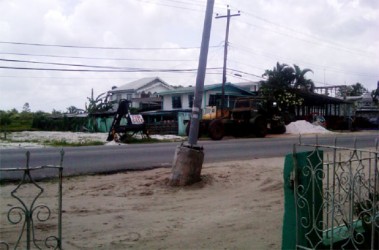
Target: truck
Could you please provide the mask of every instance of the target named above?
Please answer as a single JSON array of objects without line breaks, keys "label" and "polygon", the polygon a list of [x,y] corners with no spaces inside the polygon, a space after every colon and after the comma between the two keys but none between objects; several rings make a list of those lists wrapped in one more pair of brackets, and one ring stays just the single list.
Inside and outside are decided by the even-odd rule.
[{"label": "truck", "polygon": [[[270,101],[260,97],[240,97],[235,100],[234,106],[232,109],[218,110],[216,106],[211,106],[206,108],[199,125],[199,135],[207,133],[212,140],[221,140],[226,135],[230,135],[238,137],[254,135],[257,137],[265,137],[269,133],[276,133],[278,134],[285,133],[286,129],[284,121],[279,108],[275,101]],[[187,133],[188,135],[190,124],[187,125]]]}]

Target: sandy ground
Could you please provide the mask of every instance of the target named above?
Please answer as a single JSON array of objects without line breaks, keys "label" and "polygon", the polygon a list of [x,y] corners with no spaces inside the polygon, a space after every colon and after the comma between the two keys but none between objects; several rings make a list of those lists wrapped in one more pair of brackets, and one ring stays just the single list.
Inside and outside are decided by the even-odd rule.
[{"label": "sandy ground", "polygon": [[[172,169],[158,169],[139,172],[131,172],[108,175],[82,176],[63,178],[63,249],[238,249],[280,249],[281,243],[283,208],[283,179],[282,174],[285,157],[247,160],[203,165],[202,182],[189,187],[170,187],[166,185]],[[42,207],[34,212],[41,220],[35,219],[35,234],[37,239],[42,239],[48,235],[57,235],[57,181],[39,183],[45,190],[34,206],[45,203],[51,208],[51,216],[47,221],[47,211]],[[11,208],[19,205],[18,201],[10,196],[10,192],[16,188],[15,184],[0,185],[0,249],[2,249],[1,239],[10,242],[15,242],[19,234],[20,223],[13,225],[9,222],[7,212],[13,210],[9,217],[12,222],[20,221],[19,210]],[[36,188],[28,184],[17,190],[21,197],[30,197],[37,192]],[[378,132],[373,132],[373,137],[377,136]],[[28,205],[33,201],[28,198]],[[26,239],[24,234],[22,240]]]},{"label": "sandy ground", "polygon": [[[170,187],[166,185],[172,169],[158,169],[140,172],[131,172],[102,176],[84,176],[65,178],[63,182],[63,249],[235,249],[279,249],[281,245],[281,233],[283,210],[283,187],[282,174],[284,158],[270,158],[247,161],[229,162],[203,165],[203,181],[189,187]],[[13,183],[1,186],[1,238],[13,241],[18,233],[16,226],[8,224],[6,212],[18,202],[8,194],[15,188]],[[47,203],[55,200],[57,182],[44,182],[39,184],[46,190],[38,201]],[[36,222],[36,235],[44,233],[54,234],[56,227],[56,215],[52,215],[51,220]],[[27,197],[32,189],[29,184],[23,188]],[[52,212],[57,211],[53,204]]]}]

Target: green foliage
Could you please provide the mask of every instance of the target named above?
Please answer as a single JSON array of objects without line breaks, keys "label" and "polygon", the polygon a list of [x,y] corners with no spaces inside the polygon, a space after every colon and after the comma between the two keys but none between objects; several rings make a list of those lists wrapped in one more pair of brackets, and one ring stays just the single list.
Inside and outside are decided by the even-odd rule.
[{"label": "green foliage", "polygon": [[87,118],[83,117],[71,117],[63,116],[55,117],[49,114],[43,113],[44,112],[39,112],[34,115],[32,126],[33,129],[48,131],[81,131],[84,126],[86,126],[87,122]]},{"label": "green foliage", "polygon": [[379,104],[379,86],[377,89],[372,91],[371,94],[371,98],[372,96],[373,101],[375,104]]},{"label": "green foliage", "polygon": [[310,92],[314,92],[315,85],[312,80],[308,79],[305,78],[305,74],[309,72],[314,72],[310,69],[303,69],[301,70],[299,66],[295,65],[294,66],[294,80],[293,87],[296,89],[300,89],[304,91]]},{"label": "green foliage", "polygon": [[104,145],[104,142],[100,141],[91,141],[73,142],[67,142],[67,141],[63,139],[61,140],[45,141],[44,144],[45,145],[57,147],[65,147],[69,146],[73,147],[86,146],[95,146]]},{"label": "green foliage", "polygon": [[297,106],[302,105],[302,104],[304,100],[305,99],[297,97],[297,95],[284,90],[283,92],[278,94],[276,100],[278,104],[280,107],[285,109],[285,110],[291,107],[292,106]]},{"label": "green foliage", "polygon": [[85,105],[87,113],[92,114],[98,112],[104,112],[109,110],[112,109],[113,105],[113,104],[107,101],[107,93],[103,93],[94,98],[94,93],[92,88],[91,93],[91,97],[87,97],[87,98],[89,102],[87,107],[87,104]]},{"label": "green foliage", "polygon": [[29,131],[33,130],[50,131],[81,131],[87,124],[88,118],[84,117],[68,117],[60,113],[54,113],[57,115],[55,116],[51,114],[40,111],[34,113],[30,112],[23,112],[19,113],[14,109],[10,111],[0,111],[0,131],[6,132]]},{"label": "green foliage", "polygon": [[11,121],[11,116],[12,114],[8,112],[2,111],[0,111],[0,125],[3,126],[7,126],[11,124],[12,120]]},{"label": "green foliage", "polygon": [[278,61],[277,64],[272,70],[266,70],[263,76],[268,78],[266,81],[261,81],[263,88],[274,89],[274,90],[281,89],[285,90],[288,89],[298,89],[309,92],[313,92],[315,87],[313,81],[305,78],[305,74],[309,72],[314,72],[310,69],[300,69],[300,67],[296,65],[292,67],[286,64],[280,64]]},{"label": "green foliage", "polygon": [[30,110],[30,106],[28,102],[26,102],[23,106],[23,111],[21,112],[28,113],[32,110]]},{"label": "green foliage", "polygon": [[13,109],[10,111],[0,111],[2,116],[1,120],[3,120],[4,121],[0,123],[0,130],[4,131],[6,130],[10,132],[15,131],[31,130],[32,118],[33,120],[33,114],[28,112],[24,112],[18,113],[17,110]]},{"label": "green foliage", "polygon": [[352,85],[348,85],[345,87],[341,89],[339,95],[343,97],[346,96],[361,96],[366,92],[368,91],[361,83],[357,82],[356,84]]},{"label": "green foliage", "polygon": [[67,109],[67,113],[70,114],[79,114],[77,113],[83,112],[83,110],[78,108],[74,106],[69,106]]},{"label": "green foliage", "polygon": [[1,111],[0,112],[0,125],[4,133],[4,139],[7,139],[8,126],[10,125],[12,121],[11,118],[11,114],[7,112]]},{"label": "green foliage", "polygon": [[306,73],[310,72],[314,72],[310,69],[300,69],[300,67],[296,65],[292,67],[286,64],[281,64],[278,62],[275,67],[271,70],[266,70],[263,76],[267,77],[267,79],[261,82],[260,94],[268,100],[274,100],[278,102],[279,108],[286,110],[290,110],[293,106],[300,105],[303,103],[303,99],[298,97],[292,90],[295,89],[307,92],[313,92],[315,86],[312,80],[304,78]]},{"label": "green foliage", "polygon": [[263,76],[268,78],[264,81],[261,81],[262,85],[262,87],[270,89],[286,89],[290,88],[291,85],[295,78],[294,77],[294,69],[289,66],[290,65],[284,64],[280,64],[278,61],[277,64],[272,70],[266,70]]}]

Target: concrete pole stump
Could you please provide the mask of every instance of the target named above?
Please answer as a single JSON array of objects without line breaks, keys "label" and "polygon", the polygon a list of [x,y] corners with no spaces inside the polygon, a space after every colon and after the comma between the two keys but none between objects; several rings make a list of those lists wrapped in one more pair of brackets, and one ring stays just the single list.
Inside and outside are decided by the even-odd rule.
[{"label": "concrete pole stump", "polygon": [[202,147],[193,147],[182,145],[177,147],[174,158],[172,167],[172,171],[171,176],[169,181],[169,185],[174,186],[183,186],[190,185],[197,182],[201,181],[201,172],[202,166],[204,159],[204,153]]}]

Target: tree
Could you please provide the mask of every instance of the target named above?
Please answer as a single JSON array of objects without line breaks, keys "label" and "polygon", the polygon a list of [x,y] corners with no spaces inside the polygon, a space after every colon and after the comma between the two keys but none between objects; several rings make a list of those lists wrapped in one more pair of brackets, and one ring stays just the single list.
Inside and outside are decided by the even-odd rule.
[{"label": "tree", "polygon": [[366,92],[368,91],[361,83],[357,82],[356,84],[352,85],[348,85],[339,90],[339,96],[343,97],[348,96],[361,96]]},{"label": "tree", "polygon": [[4,133],[4,137],[5,141],[7,139],[7,135],[8,127],[11,123],[12,122],[11,117],[12,114],[10,112],[0,111],[0,124]]},{"label": "tree", "polygon": [[91,93],[91,97],[87,97],[87,98],[89,102],[87,107],[87,103],[86,106],[85,104],[86,110],[89,114],[97,112],[104,112],[109,110],[112,109],[113,105],[113,104],[107,101],[108,96],[106,94],[108,93],[103,93],[94,98],[94,92],[92,88]]},{"label": "tree", "polygon": [[23,106],[22,110],[24,110],[21,112],[28,113],[32,110],[30,110],[30,106],[28,102],[26,102]]},{"label": "tree", "polygon": [[305,69],[300,69],[300,67],[296,65],[294,65],[294,80],[293,87],[296,89],[300,89],[309,92],[314,92],[315,85],[313,81],[305,78],[305,74],[309,72],[313,72],[312,70],[307,68]]},{"label": "tree", "polygon": [[263,81],[260,82],[262,82],[264,87],[271,89],[289,89],[295,79],[294,70],[293,68],[286,64],[280,64],[278,61],[275,67],[271,70],[266,70],[264,74],[263,73],[263,77],[267,77],[267,80]]},{"label": "tree", "polygon": [[357,82],[356,84],[352,85],[351,86],[352,89],[351,90],[349,94],[351,96],[360,96],[364,94],[364,93],[368,91],[361,83]]},{"label": "tree", "polygon": [[314,88],[314,84],[312,80],[305,78],[305,74],[309,72],[314,72],[310,69],[300,69],[300,67],[296,65],[292,67],[286,64],[280,64],[278,61],[276,65],[272,70],[266,70],[263,76],[267,77],[267,79],[261,82],[260,94],[268,100],[274,100],[278,102],[280,108],[289,111],[296,105],[302,105],[303,99],[298,97],[298,95],[290,90],[294,89],[298,89],[302,91],[313,92]]},{"label": "tree", "polygon": [[51,113],[53,116],[61,116],[62,114],[62,112],[57,110],[53,109]]},{"label": "tree", "polygon": [[376,90],[372,90],[371,95],[372,99],[375,104],[378,104],[379,102],[379,80],[377,84],[377,88]]},{"label": "tree", "polygon": [[77,114],[79,111],[79,109],[74,106],[71,106],[67,108],[67,112],[70,114]]}]

